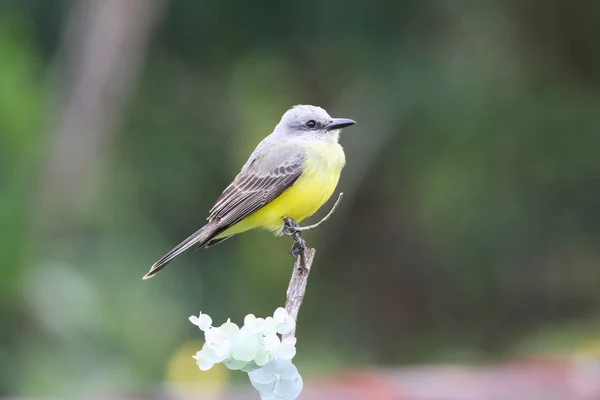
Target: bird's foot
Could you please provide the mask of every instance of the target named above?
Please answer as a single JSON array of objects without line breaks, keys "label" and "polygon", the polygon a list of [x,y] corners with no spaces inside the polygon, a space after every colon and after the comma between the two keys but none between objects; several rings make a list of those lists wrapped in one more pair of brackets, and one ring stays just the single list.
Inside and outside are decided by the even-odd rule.
[{"label": "bird's foot", "polygon": [[293,257],[297,258],[297,257],[305,254],[306,248],[306,244],[305,240],[298,236],[295,240],[294,244],[290,250],[289,252]]},{"label": "bird's foot", "polygon": [[306,249],[306,244],[305,240],[301,238],[301,231],[297,229],[301,226],[292,218],[286,217],[284,219],[283,234],[287,236],[292,236],[294,240],[294,245],[289,251],[292,256],[296,258],[299,256],[304,254]]},{"label": "bird's foot", "polygon": [[284,224],[283,228],[282,233],[287,236],[292,236],[298,233],[297,229],[299,226],[295,219],[287,217],[285,218],[284,219]]}]

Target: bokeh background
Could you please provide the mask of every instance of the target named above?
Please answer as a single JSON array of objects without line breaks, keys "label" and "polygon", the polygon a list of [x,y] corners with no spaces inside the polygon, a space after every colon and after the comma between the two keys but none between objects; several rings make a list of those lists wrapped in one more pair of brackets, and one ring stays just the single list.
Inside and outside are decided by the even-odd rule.
[{"label": "bokeh background", "polygon": [[0,10],[0,394],[12,396],[178,398],[227,397],[244,398],[247,376],[220,368],[200,373],[191,357],[202,344],[200,332],[186,319],[201,310],[220,323],[229,317],[240,323],[245,314],[269,315],[283,303],[293,261],[289,255],[290,240],[255,231],[205,251],[186,254],[150,282],[140,279],[152,263],[202,224],[209,208],[260,140],[270,132],[286,109],[297,103],[322,105],[333,115],[359,121],[341,137],[349,160],[338,189],[347,195],[331,221],[304,236],[318,251],[299,322],[297,364],[305,378],[307,398],[334,399],[334,389],[345,399],[550,399],[600,399],[600,45],[600,3],[591,1],[525,0],[464,2],[445,0],[218,1],[190,0],[2,0]]}]

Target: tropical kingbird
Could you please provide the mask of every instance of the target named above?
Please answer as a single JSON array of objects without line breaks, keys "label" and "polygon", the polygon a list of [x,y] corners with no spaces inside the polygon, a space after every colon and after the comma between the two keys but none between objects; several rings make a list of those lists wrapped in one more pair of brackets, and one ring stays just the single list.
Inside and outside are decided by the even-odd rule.
[{"label": "tropical kingbird", "polygon": [[345,153],[338,142],[341,129],[356,123],[352,119],[333,118],[322,108],[309,105],[297,105],[288,110],[270,135],[261,141],[232,183],[222,193],[210,211],[208,223],[174,248],[154,264],[143,279],[148,279],[156,274],[177,256],[191,249],[213,246],[237,234],[259,227],[268,229],[278,235],[282,234],[285,217],[299,222],[315,213],[330,197],[334,191],[345,163]]}]

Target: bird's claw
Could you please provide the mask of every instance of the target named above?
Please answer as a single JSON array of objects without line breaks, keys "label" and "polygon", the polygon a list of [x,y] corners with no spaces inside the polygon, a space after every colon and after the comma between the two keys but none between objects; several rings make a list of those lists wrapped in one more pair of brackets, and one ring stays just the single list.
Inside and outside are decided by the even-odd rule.
[{"label": "bird's claw", "polygon": [[299,233],[296,228],[300,227],[299,226],[295,219],[287,217],[285,218],[284,219],[284,224],[283,228],[282,233],[287,236],[292,236],[297,233]]},{"label": "bird's claw", "polygon": [[287,217],[284,220],[284,224],[283,228],[282,233],[287,236],[292,236],[294,240],[294,244],[289,252],[292,256],[296,258],[299,256],[304,255],[306,248],[306,242],[301,237],[301,231],[297,229],[300,227],[300,226],[295,219]]},{"label": "bird's claw", "polygon": [[305,240],[300,237],[297,237],[293,245],[289,252],[293,257],[297,258],[297,257],[305,254],[306,248],[306,244]]}]

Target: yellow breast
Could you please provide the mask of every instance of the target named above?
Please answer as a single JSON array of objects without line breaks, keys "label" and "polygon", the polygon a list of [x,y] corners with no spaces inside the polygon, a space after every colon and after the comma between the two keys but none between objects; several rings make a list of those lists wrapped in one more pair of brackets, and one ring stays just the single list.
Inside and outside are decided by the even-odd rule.
[{"label": "yellow breast", "polygon": [[299,222],[315,213],[332,195],[337,185],[342,170],[345,164],[345,157],[342,147],[337,143],[316,143],[307,145],[307,158],[305,171],[294,185],[268,204],[223,233],[229,234],[240,233],[244,231],[258,227],[266,228],[280,234],[283,226],[283,217],[290,217]]}]

